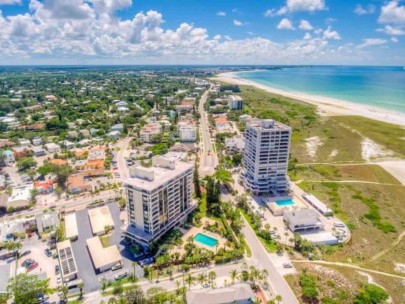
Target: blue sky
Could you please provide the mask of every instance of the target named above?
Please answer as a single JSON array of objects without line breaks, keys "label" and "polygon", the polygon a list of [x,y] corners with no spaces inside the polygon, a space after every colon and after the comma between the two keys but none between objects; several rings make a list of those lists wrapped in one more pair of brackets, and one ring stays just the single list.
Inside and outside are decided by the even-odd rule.
[{"label": "blue sky", "polygon": [[161,64],[352,64],[405,65],[405,0],[352,0],[246,0],[242,1],[153,0],[0,0],[0,64],[148,64],[152,63]]}]

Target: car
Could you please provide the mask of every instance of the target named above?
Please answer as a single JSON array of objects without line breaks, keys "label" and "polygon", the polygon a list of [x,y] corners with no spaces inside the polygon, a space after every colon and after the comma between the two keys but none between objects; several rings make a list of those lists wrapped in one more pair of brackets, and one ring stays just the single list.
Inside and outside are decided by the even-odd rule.
[{"label": "car", "polygon": [[120,263],[115,264],[114,266],[112,266],[111,270],[114,271],[122,268],[122,264]]},{"label": "car", "polygon": [[50,249],[46,248],[45,250],[45,254],[47,257],[51,257],[52,255],[52,253]]},{"label": "car", "polygon": [[58,254],[55,252],[52,257],[55,259],[58,258]]},{"label": "car", "polygon": [[121,280],[127,276],[127,274],[125,271],[124,273],[118,274],[115,275],[114,278],[115,281]]},{"label": "car", "polygon": [[35,262],[33,263],[27,267],[26,268],[27,271],[31,271],[37,267],[38,267],[38,263]]},{"label": "car", "polygon": [[283,263],[283,268],[293,268],[292,264],[290,263]]},{"label": "car", "polygon": [[56,278],[57,283],[60,284],[62,283],[62,279],[61,276],[58,275]]},{"label": "car", "polygon": [[30,265],[35,263],[35,260],[31,259],[28,259],[24,260],[21,264],[22,267],[26,267],[30,266]]},{"label": "car", "polygon": [[55,273],[57,276],[60,272],[60,266],[59,265],[55,265]]},{"label": "car", "polygon": [[334,227],[338,227],[343,228],[345,227],[344,223],[340,222],[334,222]]}]

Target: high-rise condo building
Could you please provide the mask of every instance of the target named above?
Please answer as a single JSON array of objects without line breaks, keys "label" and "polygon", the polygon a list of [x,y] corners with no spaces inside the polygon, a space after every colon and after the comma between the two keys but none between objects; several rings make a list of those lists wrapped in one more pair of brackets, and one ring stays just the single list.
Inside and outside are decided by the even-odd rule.
[{"label": "high-rise condo building", "polygon": [[127,199],[128,224],[123,226],[122,230],[125,236],[140,244],[147,245],[156,240],[173,227],[186,219],[189,214],[197,205],[193,203],[192,194],[192,185],[194,166],[191,164],[179,161],[173,158],[162,156],[155,156],[152,160],[152,167],[148,168],[140,166],[134,166],[130,168],[130,177],[123,182],[126,191]]},{"label": "high-rise condo building", "polygon": [[246,125],[245,134],[245,143],[243,163],[243,170],[242,177],[245,188],[256,195],[261,195],[272,194],[277,195],[288,190],[287,173],[291,134],[291,128],[285,125],[270,119],[263,120],[254,120]]}]

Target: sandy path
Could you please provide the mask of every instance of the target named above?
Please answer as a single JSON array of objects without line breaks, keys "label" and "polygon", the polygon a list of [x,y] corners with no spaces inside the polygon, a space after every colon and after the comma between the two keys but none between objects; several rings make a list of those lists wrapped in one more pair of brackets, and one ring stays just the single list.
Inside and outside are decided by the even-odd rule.
[{"label": "sandy path", "polygon": [[376,162],[376,164],[380,166],[393,176],[405,186],[405,160],[399,160],[395,161],[388,161]]},{"label": "sandy path", "polygon": [[241,79],[231,72],[226,73],[220,73],[211,79],[232,84],[243,85],[249,85],[261,89],[270,93],[276,94],[302,101],[317,106],[319,114],[324,116],[357,115],[380,121],[399,125],[405,127],[405,114],[371,106],[368,105],[358,104],[326,97],[301,93],[288,92],[265,85],[259,84],[252,81]]}]

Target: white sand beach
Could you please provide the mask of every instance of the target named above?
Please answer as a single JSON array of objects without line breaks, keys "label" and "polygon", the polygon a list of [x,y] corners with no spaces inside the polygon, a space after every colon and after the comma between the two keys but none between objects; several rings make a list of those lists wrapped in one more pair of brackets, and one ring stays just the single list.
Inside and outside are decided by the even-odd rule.
[{"label": "white sand beach", "polygon": [[302,101],[317,106],[319,114],[325,116],[357,115],[380,121],[399,125],[405,127],[405,114],[400,113],[379,108],[361,104],[357,104],[346,101],[320,96],[301,93],[294,93],[281,90],[240,78],[232,72],[228,72],[226,73],[221,73],[212,78],[214,80],[220,81],[232,84],[243,85],[249,85],[261,89],[270,93],[276,94]]}]

